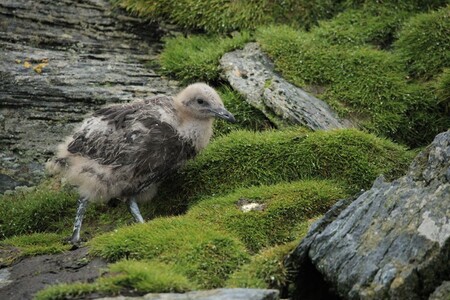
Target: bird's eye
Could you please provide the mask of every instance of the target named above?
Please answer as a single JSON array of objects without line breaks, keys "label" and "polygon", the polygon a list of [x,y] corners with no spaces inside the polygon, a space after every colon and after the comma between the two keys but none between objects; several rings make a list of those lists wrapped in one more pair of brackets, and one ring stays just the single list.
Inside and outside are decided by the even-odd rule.
[{"label": "bird's eye", "polygon": [[204,100],[202,99],[197,99],[197,103],[201,105],[204,104]]}]

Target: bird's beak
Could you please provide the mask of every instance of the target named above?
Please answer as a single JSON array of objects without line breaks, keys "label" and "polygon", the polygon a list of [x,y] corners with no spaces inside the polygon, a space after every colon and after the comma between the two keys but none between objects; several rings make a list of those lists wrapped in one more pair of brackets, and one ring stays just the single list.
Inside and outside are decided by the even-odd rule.
[{"label": "bird's beak", "polygon": [[232,114],[224,108],[215,108],[210,110],[214,113],[215,117],[216,116],[227,121],[232,123],[236,123],[236,120]]}]

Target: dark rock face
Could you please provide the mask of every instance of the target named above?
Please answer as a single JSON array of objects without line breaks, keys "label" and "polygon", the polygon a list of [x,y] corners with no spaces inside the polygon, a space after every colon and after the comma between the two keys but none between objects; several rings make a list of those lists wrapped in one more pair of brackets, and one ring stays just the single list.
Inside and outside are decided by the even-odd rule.
[{"label": "dark rock face", "polygon": [[158,26],[113,10],[109,1],[105,0],[61,1],[49,1],[3,0],[0,5],[0,172],[13,179],[11,184],[3,183],[0,193],[21,183],[37,183],[43,176],[43,163],[53,153],[55,145],[61,141],[86,114],[106,103],[131,101],[135,99],[148,97],[160,93],[173,94],[177,84],[164,79],[145,66],[154,56],[161,46],[159,40],[162,34]]},{"label": "dark rock face", "polygon": [[[349,205],[347,201],[341,201],[320,221],[311,229],[307,236],[287,260],[287,264],[295,275],[296,287],[296,297],[300,299],[328,299],[332,296],[347,299],[426,299],[444,281],[450,278],[450,131],[438,135],[430,146],[415,158],[407,175],[390,183],[384,181],[382,177],[378,178],[371,189],[361,195]],[[315,283],[311,274],[316,274],[322,281],[320,287]],[[318,289],[320,293],[326,291],[325,295],[316,294]]]},{"label": "dark rock face", "polygon": [[352,127],[349,121],[339,119],[334,111],[324,102],[307,93],[301,89],[291,84],[275,73],[273,65],[269,58],[262,52],[257,43],[251,43],[246,45],[243,50],[238,50],[225,54],[220,60],[223,76],[230,84],[234,89],[244,96],[249,103],[261,111],[276,124],[281,122],[275,116],[281,117],[283,121],[289,124],[301,124],[313,130]]}]

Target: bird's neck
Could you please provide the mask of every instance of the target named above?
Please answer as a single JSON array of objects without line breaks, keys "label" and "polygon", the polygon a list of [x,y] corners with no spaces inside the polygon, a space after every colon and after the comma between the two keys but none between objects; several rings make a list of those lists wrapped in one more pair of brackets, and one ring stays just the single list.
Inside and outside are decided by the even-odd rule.
[{"label": "bird's neck", "polygon": [[177,129],[180,135],[187,140],[192,141],[193,144],[196,150],[199,151],[206,147],[212,135],[212,129],[213,119],[203,119],[205,120],[184,118],[183,121],[179,125]]}]

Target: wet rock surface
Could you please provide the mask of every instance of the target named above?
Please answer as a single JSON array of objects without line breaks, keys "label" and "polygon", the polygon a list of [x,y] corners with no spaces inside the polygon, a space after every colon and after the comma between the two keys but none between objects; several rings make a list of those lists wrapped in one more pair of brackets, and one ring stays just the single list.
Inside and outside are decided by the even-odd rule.
[{"label": "wet rock surface", "polygon": [[450,280],[450,131],[437,135],[432,144],[416,157],[406,176],[392,182],[384,182],[383,177],[378,178],[371,189],[362,194],[354,201],[341,201],[316,224],[287,260],[287,265],[293,272],[296,284],[296,298],[301,299],[331,299],[339,297],[346,299],[426,299],[445,281]]},{"label": "wet rock surface", "polygon": [[288,82],[275,72],[273,64],[270,60],[261,50],[257,43],[248,43],[243,50],[237,50],[226,54],[221,58],[220,63],[222,70],[222,75],[230,84],[234,89],[244,96],[249,103],[261,111],[276,124],[300,124],[314,130],[352,127],[349,121],[339,119],[336,113],[323,101],[309,94]]},{"label": "wet rock surface", "polygon": [[[32,299],[35,293],[44,288],[50,285],[60,283],[68,283],[77,281],[90,282],[100,276],[101,269],[106,267],[106,262],[98,258],[93,259],[88,257],[87,248],[79,248],[79,249],[55,255],[44,255],[33,257],[25,258],[8,268],[0,269],[0,299],[17,300]],[[0,258],[2,253],[0,252]]]},{"label": "wet rock surface", "polygon": [[99,300],[189,300],[193,299],[208,300],[277,300],[279,294],[278,290],[251,289],[238,288],[234,289],[220,289],[188,292],[183,294],[170,293],[152,294],[147,294],[141,297],[126,297],[122,296],[116,297],[99,298]]},{"label": "wet rock surface", "polygon": [[56,1],[46,1],[6,0],[0,2],[0,147],[0,193],[19,185],[28,185],[41,181],[43,174],[43,164],[53,153],[55,145],[61,141],[86,114],[107,103],[131,101],[161,93],[172,94],[177,88],[175,83],[162,78],[146,66],[154,57],[161,47],[160,38],[163,32],[158,25],[149,23],[113,9],[108,0]]}]

